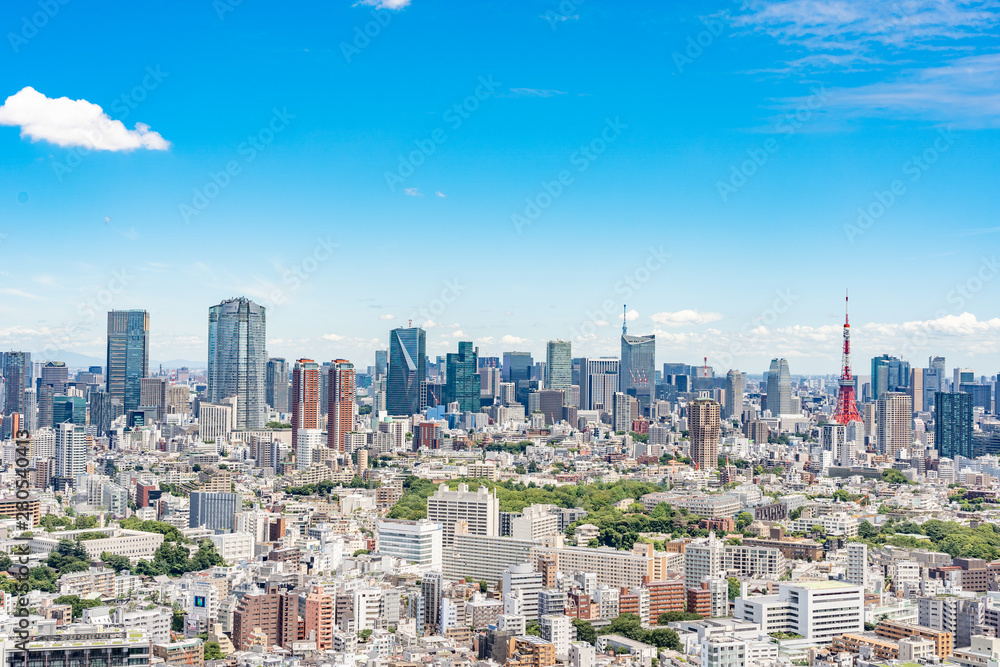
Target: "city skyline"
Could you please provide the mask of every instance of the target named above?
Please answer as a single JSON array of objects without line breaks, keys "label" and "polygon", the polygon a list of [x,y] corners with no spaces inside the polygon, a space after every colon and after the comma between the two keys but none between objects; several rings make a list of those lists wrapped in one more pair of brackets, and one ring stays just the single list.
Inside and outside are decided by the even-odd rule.
[{"label": "city skyline", "polygon": [[[870,0],[815,15],[802,0],[683,2],[655,10],[635,3],[499,7],[487,3],[468,7],[464,25],[489,25],[489,31],[444,30],[456,20],[446,6],[426,0],[368,1],[310,8],[309,20],[276,25],[270,7],[182,2],[175,13],[111,2],[106,20],[67,6],[28,37],[20,34],[37,6],[14,2],[0,10],[11,31],[0,61],[12,75],[0,93],[0,164],[10,176],[1,192],[0,348],[103,356],[102,316],[107,310],[144,309],[151,315],[150,361],[200,360],[207,343],[198,313],[203,306],[242,294],[269,309],[271,356],[361,359],[386,346],[385,329],[411,321],[427,330],[427,354],[445,355],[460,337],[486,350],[527,349],[538,359],[551,339],[570,340],[579,356],[617,355],[622,302],[628,303],[630,331],[657,337],[657,362],[709,358],[716,368],[766,369],[770,358],[789,358],[793,373],[837,373],[840,330],[839,295],[850,288],[858,357],[892,354],[914,362],[936,353],[972,368],[1000,368],[1000,319],[995,312],[999,264],[987,247],[999,232],[991,168],[999,151],[991,83],[998,69],[993,35],[1000,13],[971,0],[955,0],[902,9]],[[921,276],[901,298],[884,291],[877,277]],[[334,311],[320,306],[348,274],[361,278]],[[448,261],[456,239],[477,253],[477,262]],[[542,290],[536,276],[541,271],[579,289]],[[583,263],[573,242],[599,244]],[[172,37],[180,29],[198,45],[182,49]],[[132,31],[133,20],[158,27]],[[51,110],[52,125],[35,122]],[[268,49],[255,48],[266,31]]]}]

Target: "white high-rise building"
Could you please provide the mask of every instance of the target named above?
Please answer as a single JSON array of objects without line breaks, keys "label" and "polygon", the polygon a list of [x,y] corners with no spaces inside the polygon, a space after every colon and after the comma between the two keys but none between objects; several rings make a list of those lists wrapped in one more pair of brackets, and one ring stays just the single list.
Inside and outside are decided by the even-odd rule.
[{"label": "white high-rise building", "polygon": [[744,384],[744,378],[743,373],[737,370],[729,370],[726,377],[725,396],[725,404],[723,414],[723,419],[729,419],[740,418],[743,410]]},{"label": "white high-rise building", "polygon": [[436,493],[427,499],[427,519],[432,522],[441,524],[443,531],[443,545],[447,547],[453,544],[456,523],[460,521],[467,522],[469,535],[499,536],[499,501],[495,493],[491,493],[485,486],[481,486],[475,492],[470,492],[467,484],[460,484],[457,491],[451,491],[446,484],[442,484]]},{"label": "white high-rise building", "polygon": [[549,389],[568,390],[572,387],[572,364],[571,341],[554,340],[547,343],[546,367],[544,373],[545,387]]},{"label": "white high-rise building", "polygon": [[308,469],[313,462],[313,452],[326,446],[326,442],[320,429],[299,429],[297,433],[296,470],[303,470]]},{"label": "white high-rise building", "polygon": [[715,579],[725,572],[724,567],[725,544],[717,538],[713,532],[709,537],[697,540],[688,544],[685,549],[685,588],[700,588],[704,579]]},{"label": "white high-rise building", "polygon": [[608,413],[612,413],[614,395],[619,389],[620,385],[619,360],[615,358],[602,358],[598,359],[582,359],[580,369],[580,410],[599,410]]},{"label": "white high-rise building", "polygon": [[383,519],[378,522],[378,535],[377,554],[394,557],[425,567],[431,571],[442,571],[442,525],[425,519],[417,521],[408,521],[392,519]]},{"label": "white high-rise building", "polygon": [[199,435],[203,441],[211,441],[228,440],[234,425],[234,408],[230,405],[221,404],[201,403],[198,417],[199,427]]},{"label": "white high-rise building", "polygon": [[554,645],[556,655],[564,656],[568,656],[570,651],[571,629],[572,631],[571,618],[563,614],[546,614],[539,617],[539,622],[542,639]]},{"label": "white high-rise building", "polygon": [[852,542],[847,544],[847,559],[846,580],[850,583],[861,587],[867,590],[868,580],[868,548],[866,544],[862,542]]},{"label": "white high-rise building", "polygon": [[56,428],[55,447],[55,477],[71,480],[86,472],[86,439],[84,427],[74,425],[70,423],[62,423]]},{"label": "white high-rise building", "polygon": [[543,589],[541,573],[536,571],[531,563],[525,563],[508,567],[502,575],[501,583],[504,601],[504,614],[517,615],[522,615],[530,622],[536,622],[538,618],[538,594]]},{"label": "white high-rise building", "polygon": [[55,454],[56,431],[50,427],[40,428],[37,432],[32,432],[30,441],[31,443],[33,457],[36,459],[53,458]]}]

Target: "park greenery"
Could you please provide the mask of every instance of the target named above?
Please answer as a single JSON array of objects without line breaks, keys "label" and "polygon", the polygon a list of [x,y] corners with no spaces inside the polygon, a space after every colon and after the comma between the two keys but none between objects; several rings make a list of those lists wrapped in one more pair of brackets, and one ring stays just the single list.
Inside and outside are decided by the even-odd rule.
[{"label": "park greenery", "polygon": [[[648,630],[642,627],[642,623],[640,617],[634,614],[626,613],[618,616],[607,625],[596,631],[590,622],[576,618],[572,622],[577,631],[577,639],[596,645],[597,635],[617,635],[648,644],[661,648],[678,651],[682,648],[677,633],[670,628],[662,627]],[[700,619],[700,616],[691,614],[693,618]]]},{"label": "park greenery", "polygon": [[980,558],[991,561],[1000,557],[1000,526],[993,524],[985,524],[973,528],[957,523],[933,519],[920,524],[909,521],[888,520],[879,529],[866,520],[859,525],[858,537],[851,540],[865,542],[872,548],[879,548],[887,545],[903,548],[921,548],[946,553],[953,557],[972,558]]}]

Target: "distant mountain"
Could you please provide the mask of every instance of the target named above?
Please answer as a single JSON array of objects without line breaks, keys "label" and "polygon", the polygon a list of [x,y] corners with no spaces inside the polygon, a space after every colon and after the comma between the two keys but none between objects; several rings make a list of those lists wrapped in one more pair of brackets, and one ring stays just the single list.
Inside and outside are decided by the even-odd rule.
[{"label": "distant mountain", "polygon": [[[31,352],[32,361],[64,361],[70,369],[85,369],[91,366],[105,366],[106,358],[93,356],[62,350],[57,350],[45,353],[37,352]],[[159,369],[161,363],[164,369],[174,369],[184,367],[194,370],[204,370],[207,365],[205,360],[197,361],[178,359],[174,359],[166,361],[157,361],[151,360],[149,365],[151,372]]]},{"label": "distant mountain", "polygon": [[207,368],[207,364],[206,360],[195,361],[179,359],[174,359],[167,361],[150,361],[150,369],[152,370],[157,368],[161,365],[166,369],[175,369],[183,367],[193,370],[203,370]]}]

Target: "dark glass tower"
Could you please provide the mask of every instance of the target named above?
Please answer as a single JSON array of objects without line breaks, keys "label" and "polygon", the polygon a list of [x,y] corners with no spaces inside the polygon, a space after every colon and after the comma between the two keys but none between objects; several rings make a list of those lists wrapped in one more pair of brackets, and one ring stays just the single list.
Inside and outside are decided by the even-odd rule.
[{"label": "dark glass tower", "polygon": [[0,372],[4,378],[5,396],[3,414],[8,415],[15,413],[25,414],[24,391],[29,385],[31,369],[30,353],[11,351],[3,354],[3,363]]},{"label": "dark glass tower", "polygon": [[459,410],[463,412],[479,412],[481,405],[480,396],[481,378],[477,371],[478,367],[477,354],[472,342],[458,342],[458,353],[448,353],[446,359],[446,382],[444,390],[444,403],[450,403],[455,402],[459,403]]},{"label": "dark glass tower", "polygon": [[418,327],[404,328],[400,327],[390,331],[389,362],[387,384],[387,411],[394,415],[414,414],[421,409],[421,386],[426,380],[427,363],[426,356],[426,332]]},{"label": "dark glass tower", "polygon": [[210,403],[218,403],[235,395],[237,399],[235,429],[259,429],[264,427],[266,418],[265,398],[266,372],[266,309],[246,298],[229,299],[210,308],[209,312],[207,397]]},{"label": "dark glass tower", "polygon": [[620,383],[620,391],[636,398],[639,402],[641,413],[648,413],[655,391],[655,336],[651,335],[643,336],[632,336],[623,332],[621,338]]},{"label": "dark glass tower", "polygon": [[289,369],[287,361],[283,358],[270,358],[267,363],[266,376],[266,391],[265,402],[272,408],[280,412],[289,412]]},{"label": "dark glass tower", "polygon": [[935,392],[935,446],[941,457],[954,458],[957,454],[967,458],[973,458],[973,441],[972,437],[973,425],[973,398],[970,394],[961,393]]},{"label": "dark glass tower", "polygon": [[149,315],[145,310],[116,310],[108,312],[107,339],[107,364],[106,387],[109,394],[122,403],[126,411],[139,408],[141,400],[141,379],[148,377]]}]

